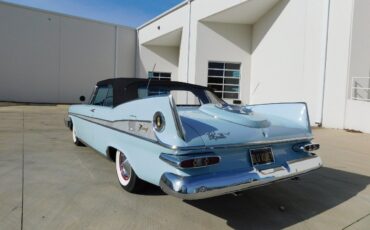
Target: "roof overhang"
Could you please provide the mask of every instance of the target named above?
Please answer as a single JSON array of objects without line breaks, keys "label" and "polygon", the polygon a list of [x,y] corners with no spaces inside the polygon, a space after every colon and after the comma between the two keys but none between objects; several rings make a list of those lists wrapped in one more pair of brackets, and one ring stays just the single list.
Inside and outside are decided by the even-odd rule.
[{"label": "roof overhang", "polygon": [[253,24],[255,23],[274,6],[281,0],[249,0],[242,3],[229,8],[215,14],[209,16],[201,20],[203,21],[212,22],[226,23],[243,24]]},{"label": "roof overhang", "polygon": [[142,44],[148,46],[148,45],[155,46],[162,46],[175,47],[179,47],[181,43],[182,29],[183,28],[181,28],[165,34],[161,36],[154,39],[148,41]]}]

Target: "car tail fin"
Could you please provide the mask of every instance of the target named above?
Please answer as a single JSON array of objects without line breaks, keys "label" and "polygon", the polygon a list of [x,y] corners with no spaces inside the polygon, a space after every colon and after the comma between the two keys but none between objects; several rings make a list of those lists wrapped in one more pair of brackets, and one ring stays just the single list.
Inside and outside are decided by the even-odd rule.
[{"label": "car tail fin", "polygon": [[[184,130],[176,108],[176,105],[171,95],[167,96],[158,96],[150,97],[125,103],[117,107],[116,109],[120,110],[120,120],[123,117],[130,120],[144,121],[152,127],[149,128],[153,129],[154,135],[155,140],[167,145],[172,146],[186,146],[185,137],[185,132]],[[138,130],[142,132],[147,131],[147,127]],[[135,131],[136,129],[132,127],[131,129]]]},{"label": "car tail fin", "polygon": [[176,103],[172,95],[169,95],[169,97],[171,109],[175,124],[178,136],[183,140],[185,141],[185,131],[181,122],[181,120],[178,114],[176,106]]},{"label": "car tail fin", "polygon": [[300,129],[308,135],[312,135],[308,111],[306,103],[302,102],[298,102],[296,103],[282,103],[266,104],[254,105],[246,106],[247,109],[251,110],[253,114],[257,114],[266,117],[270,121],[272,125],[276,126],[294,128]]}]

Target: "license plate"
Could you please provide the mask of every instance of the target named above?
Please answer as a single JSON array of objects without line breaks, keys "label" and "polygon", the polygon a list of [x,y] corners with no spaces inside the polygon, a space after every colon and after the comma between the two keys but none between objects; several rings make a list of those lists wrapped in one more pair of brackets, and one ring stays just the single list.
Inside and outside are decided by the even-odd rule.
[{"label": "license plate", "polygon": [[274,162],[274,160],[272,150],[271,148],[261,148],[259,149],[254,149],[250,150],[250,154],[252,165],[257,165],[266,164]]}]

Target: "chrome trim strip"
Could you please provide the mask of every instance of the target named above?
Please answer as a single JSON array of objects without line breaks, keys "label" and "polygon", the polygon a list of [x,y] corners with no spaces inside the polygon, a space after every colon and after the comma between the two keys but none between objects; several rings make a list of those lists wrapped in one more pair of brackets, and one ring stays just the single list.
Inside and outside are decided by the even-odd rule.
[{"label": "chrome trim strip", "polygon": [[[141,123],[147,123],[151,125],[151,122],[149,121],[126,120],[109,121],[96,118],[97,119],[94,118],[82,115],[70,113],[70,115],[74,116],[78,118],[98,125],[126,134],[132,136],[154,143],[159,144],[158,140],[155,136],[153,130],[153,129],[148,127],[148,132],[152,132],[146,136],[144,135],[139,135],[137,134],[138,132],[134,130],[130,131],[130,130],[121,129],[124,127],[118,128],[113,126],[114,122],[124,122],[128,123],[127,126],[130,127],[129,121],[130,122],[136,122],[134,125]],[[149,136],[153,134],[153,137]],[[104,122],[99,122],[99,121],[103,121]]]},{"label": "chrome trim strip", "polygon": [[[313,140],[312,136],[308,137],[290,138],[285,139],[271,140],[256,141],[252,142],[237,144],[222,145],[206,146],[176,146],[175,150],[180,151],[195,151],[210,150],[214,150],[234,148],[247,148],[257,146],[269,145],[274,144],[294,142],[309,141]],[[143,140],[152,142],[161,146],[168,149],[174,150],[174,146],[164,143],[157,138],[155,141],[150,139],[144,138],[140,136],[134,135],[125,131],[118,129],[96,122],[92,121],[86,118],[93,118],[88,116],[73,113],[69,113],[69,115],[74,116],[79,118],[114,130],[120,132],[139,138]],[[116,120],[119,121],[133,121],[148,122],[152,121],[136,120],[132,120],[126,119],[128,120]],[[93,119],[104,121],[111,122],[111,121],[96,118]],[[188,153],[179,153],[178,151],[177,155],[184,155]]]},{"label": "chrome trim strip", "polygon": [[216,150],[220,149],[239,148],[247,148],[257,146],[262,146],[275,144],[284,143],[294,142],[305,141],[309,141],[313,140],[313,137],[302,137],[298,138],[291,138],[274,140],[270,140],[256,141],[247,143],[235,144],[224,145],[204,146],[200,146],[182,147],[178,147],[177,149],[182,151],[193,150]]},{"label": "chrome trim strip", "polygon": [[107,122],[111,122],[126,121],[131,121],[142,122],[146,122],[150,123],[153,121],[148,120],[144,120],[130,119],[126,119],[116,120],[112,121],[104,119],[93,117],[80,114],[68,112],[70,113],[67,114],[75,116],[80,116],[93,119]]},{"label": "chrome trim strip", "polygon": [[174,120],[178,136],[183,140],[185,141],[185,132],[180,119],[176,108],[175,106],[175,102],[172,96],[173,95],[169,95],[169,99],[171,110]]},{"label": "chrome trim strip", "polygon": [[306,158],[300,162],[290,163],[287,162],[287,167],[283,166],[270,173],[264,174],[256,169],[249,171],[239,171],[212,173],[195,176],[181,176],[170,173],[164,173],[161,178],[160,182],[160,186],[163,191],[168,194],[183,199],[191,200],[202,199],[242,191],[248,189],[266,185],[291,178],[308,173],[321,167],[322,163],[320,157],[316,156]]}]

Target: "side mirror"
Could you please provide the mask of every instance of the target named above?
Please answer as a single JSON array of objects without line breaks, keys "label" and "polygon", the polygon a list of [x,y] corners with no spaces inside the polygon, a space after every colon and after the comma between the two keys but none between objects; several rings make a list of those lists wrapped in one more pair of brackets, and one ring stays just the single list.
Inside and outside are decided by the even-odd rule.
[{"label": "side mirror", "polygon": [[82,102],[86,101],[85,100],[85,96],[80,96],[79,100]]}]

